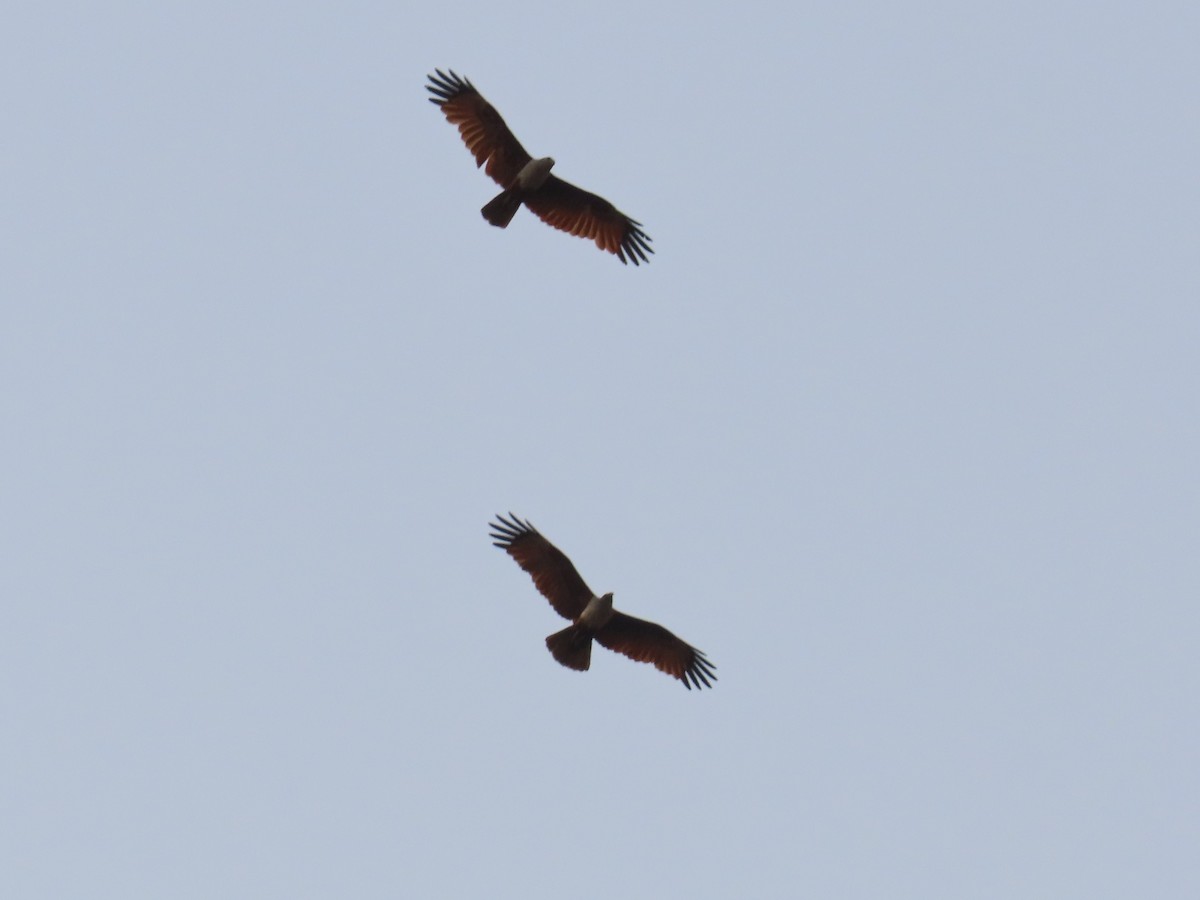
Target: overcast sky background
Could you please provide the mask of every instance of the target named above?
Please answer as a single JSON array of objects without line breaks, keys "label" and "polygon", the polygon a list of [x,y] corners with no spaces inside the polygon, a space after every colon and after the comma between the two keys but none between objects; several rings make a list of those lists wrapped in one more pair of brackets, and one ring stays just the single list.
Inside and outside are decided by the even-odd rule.
[{"label": "overcast sky background", "polygon": [[[3,122],[0,234],[0,524],[0,895],[17,898],[613,897],[1188,898],[1200,897],[1200,480],[1200,57],[1195,3],[777,4],[498,4],[16,3],[0,33]],[[434,66],[469,76],[531,151],[644,223],[658,254],[637,269],[520,213],[506,232],[487,226],[477,211],[496,192],[423,90]],[[721,681],[701,693],[604,650],[583,676],[556,665],[542,640],[564,624],[486,533],[489,518],[508,509],[535,522],[618,607],[662,623],[709,654]]]}]

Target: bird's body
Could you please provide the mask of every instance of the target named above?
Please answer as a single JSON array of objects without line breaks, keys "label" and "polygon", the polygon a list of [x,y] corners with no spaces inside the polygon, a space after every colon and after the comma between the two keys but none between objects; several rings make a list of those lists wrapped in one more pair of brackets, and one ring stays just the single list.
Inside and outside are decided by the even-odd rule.
[{"label": "bird's body", "polygon": [[447,73],[438,70],[429,78],[430,101],[441,108],[448,121],[458,126],[462,137],[480,167],[504,189],[480,212],[488,222],[505,229],[522,204],[552,227],[592,240],[602,249],[615,254],[624,263],[631,261],[636,265],[648,260],[650,238],[641,229],[639,223],[618,210],[606,200],[549,174],[555,160],[549,157],[534,159],[517,140],[498,113],[467,80],[459,77],[451,70]]},{"label": "bird's body", "polygon": [[546,644],[555,659],[568,668],[585,672],[590,666],[592,641],[637,661],[653,663],[659,670],[680,680],[688,688],[711,687],[711,681],[716,681],[715,669],[702,652],[689,645],[661,626],[620,612],[614,608],[612,592],[597,596],[587,586],[569,559],[528,522],[521,520],[510,513],[509,517],[499,516],[491,526],[495,545],[508,552],[533,579],[536,586],[559,614],[573,622],[570,626],[546,638]]},{"label": "bird's body", "polygon": [[482,208],[481,213],[490,224],[502,228],[506,227],[527,197],[538,190],[545,183],[554,164],[554,160],[549,157],[532,160],[523,167],[514,178],[512,186],[504,190]]},{"label": "bird's body", "polygon": [[598,631],[607,625],[614,617],[613,596],[611,592],[599,597],[593,597],[579,616],[576,623],[593,631]]},{"label": "bird's body", "polygon": [[522,168],[516,178],[516,189],[532,191],[541,187],[545,182],[554,164],[553,158],[546,157],[539,159],[533,159]]}]

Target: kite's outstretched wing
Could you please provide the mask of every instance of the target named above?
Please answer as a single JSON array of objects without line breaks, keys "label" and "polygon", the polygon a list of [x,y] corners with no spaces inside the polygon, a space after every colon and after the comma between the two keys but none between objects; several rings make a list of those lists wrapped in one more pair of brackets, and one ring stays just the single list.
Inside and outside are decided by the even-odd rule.
[{"label": "kite's outstretched wing", "polygon": [[549,601],[554,610],[566,619],[575,620],[594,596],[567,556],[555,547],[527,521],[522,521],[510,512],[509,517],[498,515],[497,521],[490,524],[494,545],[503,549],[531,576],[537,588]]},{"label": "kite's outstretched wing", "polygon": [[600,249],[616,254],[624,264],[628,259],[636,265],[648,260],[647,254],[655,251],[648,245],[651,240],[640,228],[640,223],[621,212],[606,200],[560,179],[551,174],[541,187],[523,198],[526,206],[547,224],[576,236],[593,240]]},{"label": "kite's outstretched wing", "polygon": [[430,84],[425,87],[433,96],[430,101],[441,108],[448,121],[457,126],[465,143],[480,167],[486,163],[485,172],[505,189],[511,187],[517,175],[525,165],[531,161],[531,157],[508,128],[499,113],[486,101],[469,80],[460,77],[450,69],[448,74],[439,70],[429,77]]},{"label": "kite's outstretched wing", "polygon": [[682,681],[689,690],[693,687],[712,687],[710,681],[716,681],[715,666],[708,661],[704,654],[659,625],[621,613],[616,612],[611,620],[595,634],[595,639],[603,646],[637,661],[652,663],[661,671]]}]

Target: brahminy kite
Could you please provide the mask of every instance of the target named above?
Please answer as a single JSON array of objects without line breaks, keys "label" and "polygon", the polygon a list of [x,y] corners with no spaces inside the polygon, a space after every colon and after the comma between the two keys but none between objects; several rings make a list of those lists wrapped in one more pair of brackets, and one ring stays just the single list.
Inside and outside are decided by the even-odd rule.
[{"label": "brahminy kite", "polygon": [[494,226],[505,229],[522,203],[549,225],[577,236],[594,240],[598,247],[617,255],[623,264],[630,260],[636,265],[648,260],[650,238],[640,228],[640,223],[621,212],[604,199],[549,174],[555,160],[549,157],[534,160],[513,135],[501,117],[468,80],[459,77],[450,69],[448,75],[439,69],[426,87],[434,95],[429,101],[441,108],[448,121],[458,127],[464,141],[480,167],[486,163],[486,173],[504,189],[481,209],[483,217]]},{"label": "brahminy kite", "polygon": [[570,627],[546,637],[546,644],[555,659],[564,666],[581,671],[589,669],[593,639],[608,649],[621,653],[636,661],[652,663],[661,671],[678,679],[689,689],[712,686],[710,681],[716,681],[715,668],[702,653],[659,625],[614,610],[612,592],[597,597],[585,583],[567,556],[555,547],[527,521],[522,521],[510,512],[508,519],[501,514],[490,526],[494,545],[504,550],[531,576],[537,588],[560,615],[572,621]]}]

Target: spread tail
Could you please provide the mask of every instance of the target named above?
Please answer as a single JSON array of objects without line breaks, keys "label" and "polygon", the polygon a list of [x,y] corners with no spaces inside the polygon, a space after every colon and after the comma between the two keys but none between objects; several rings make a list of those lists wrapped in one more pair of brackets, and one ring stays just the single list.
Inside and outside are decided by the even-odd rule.
[{"label": "spread tail", "polygon": [[590,631],[577,625],[571,625],[565,629],[547,637],[546,642],[548,648],[556,660],[562,665],[575,670],[584,671],[589,669],[592,644],[592,635]]},{"label": "spread tail", "polygon": [[521,205],[521,199],[513,191],[504,190],[481,209],[482,216],[491,224],[505,229]]}]

